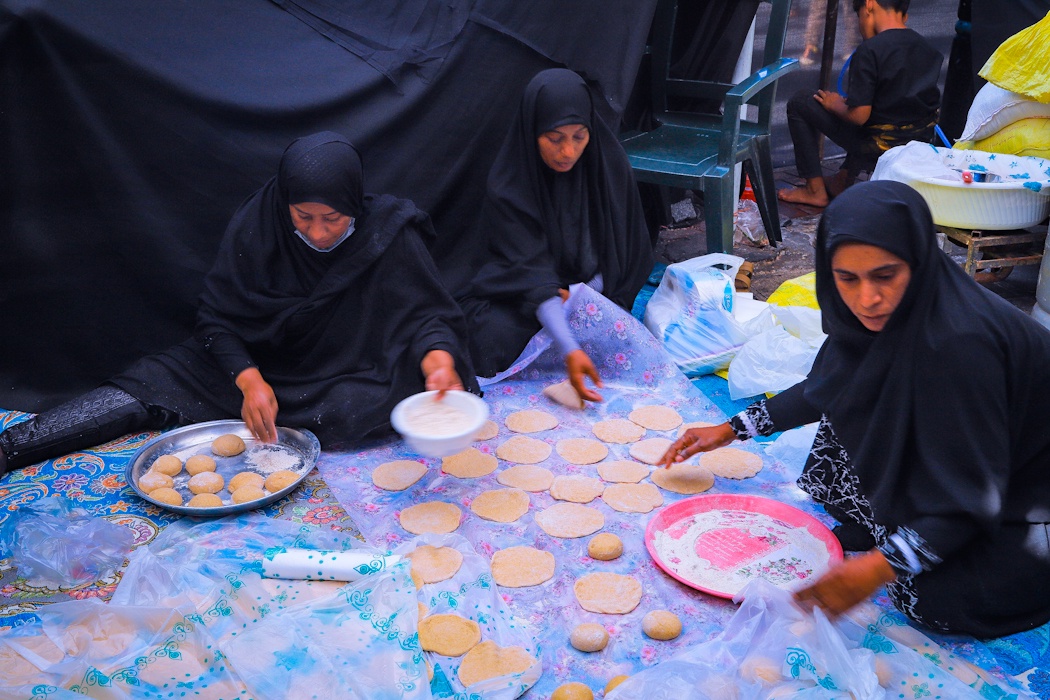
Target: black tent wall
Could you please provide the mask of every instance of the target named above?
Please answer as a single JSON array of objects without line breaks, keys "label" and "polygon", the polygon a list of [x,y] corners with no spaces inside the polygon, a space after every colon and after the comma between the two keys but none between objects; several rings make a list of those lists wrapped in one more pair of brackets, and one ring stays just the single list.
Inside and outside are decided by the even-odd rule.
[{"label": "black tent wall", "polygon": [[296,137],[327,128],[345,133],[363,152],[367,190],[409,197],[432,214],[440,236],[433,253],[441,261],[478,208],[487,171],[524,86],[536,71],[561,64],[579,72],[607,96],[606,113],[617,119],[632,87],[652,15],[654,0],[515,0],[402,0],[396,3],[239,0],[115,0],[88,3],[0,0],[0,345],[0,407],[36,411],[93,386],[138,357],[183,339],[192,329],[196,299],[228,219],[239,203],[274,173],[282,149]]}]

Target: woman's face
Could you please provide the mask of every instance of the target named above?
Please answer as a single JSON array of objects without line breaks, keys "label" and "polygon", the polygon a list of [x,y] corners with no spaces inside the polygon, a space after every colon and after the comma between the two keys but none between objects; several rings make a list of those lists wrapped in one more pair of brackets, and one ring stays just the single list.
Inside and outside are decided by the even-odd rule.
[{"label": "woman's face", "polygon": [[574,167],[589,142],[589,129],[581,124],[571,124],[561,126],[541,134],[537,139],[539,152],[543,161],[548,167],[557,172],[568,172]]},{"label": "woman's face", "polygon": [[289,206],[292,221],[296,229],[318,248],[327,249],[338,240],[348,229],[352,221],[352,217],[341,213],[324,204],[312,202],[296,203]]},{"label": "woman's face", "polygon": [[837,290],[846,305],[867,329],[877,332],[882,330],[901,301],[911,279],[911,269],[903,259],[884,249],[868,244],[850,242],[839,245],[832,255],[832,272]]}]

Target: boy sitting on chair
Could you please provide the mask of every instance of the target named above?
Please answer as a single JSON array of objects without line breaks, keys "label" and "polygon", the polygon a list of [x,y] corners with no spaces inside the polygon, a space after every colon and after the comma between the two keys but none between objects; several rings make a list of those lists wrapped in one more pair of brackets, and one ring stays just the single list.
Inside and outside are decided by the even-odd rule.
[{"label": "boy sitting on chair", "polygon": [[[864,39],[852,57],[849,68],[848,98],[831,91],[820,90],[814,95],[804,90],[793,96],[787,104],[787,116],[799,176],[805,179],[805,187],[781,189],[777,196],[783,201],[822,207],[829,203],[831,194],[836,194],[854,181],[860,172],[870,172],[883,151],[914,140],[931,142],[940,98],[938,79],[943,57],[926,39],[906,26],[910,0],[852,0]],[[826,186],[819,156],[819,136],[821,132],[846,151],[846,158],[830,189]]]}]

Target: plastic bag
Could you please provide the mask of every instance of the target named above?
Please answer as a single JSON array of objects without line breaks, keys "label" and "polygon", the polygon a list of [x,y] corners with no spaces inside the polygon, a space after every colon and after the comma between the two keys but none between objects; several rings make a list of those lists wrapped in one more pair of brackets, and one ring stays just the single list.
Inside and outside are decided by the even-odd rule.
[{"label": "plastic bag", "polygon": [[734,277],[744,259],[727,254],[715,253],[702,256],[668,266],[660,283],[646,307],[644,324],[660,341],[682,371],[689,376],[700,376],[726,367],[738,350],[747,341],[747,334],[733,315]]},{"label": "plastic bag", "polygon": [[767,393],[782,391],[805,379],[825,338],[820,326],[821,312],[803,307],[775,307],[774,313],[780,325],[752,337],[740,349],[730,364],[727,378],[731,398],[735,400]]},{"label": "plastic bag", "polygon": [[54,588],[79,586],[112,576],[123,564],[134,543],[135,536],[129,529],[94,516],[80,508],[71,508],[66,498],[55,496],[38,500],[19,509],[4,527],[0,541],[9,552],[21,575],[30,581],[31,585]]},{"label": "plastic bag", "polygon": [[[682,700],[686,698],[749,700],[770,700],[774,698],[864,700],[896,698],[902,689],[908,689],[908,697],[975,699],[983,697],[1009,697],[1000,686],[967,685],[974,671],[958,657],[946,662],[951,655],[913,629],[882,615],[873,605],[865,604],[832,622],[818,608],[809,614],[794,604],[791,594],[757,577],[742,592],[743,603],[719,636],[687,649],[671,659],[632,676],[605,696],[607,700]],[[1030,697],[1011,688],[1011,697]]]},{"label": "plastic bag", "polygon": [[[1039,102],[1002,88],[992,83],[987,83],[978,91],[968,111],[966,123],[959,141],[964,142],[972,142],[985,139],[1016,122],[1031,118],[1050,118],[1050,105]],[[979,147],[978,150],[994,150]]]},{"label": "plastic bag", "polygon": [[1046,47],[1050,41],[1050,12],[1043,19],[1012,36],[1002,43],[990,57],[979,72],[980,77],[1004,89],[1012,91],[1044,103],[1050,103],[1050,65],[1047,61]]},{"label": "plastic bag", "polygon": [[881,155],[871,176],[870,180],[892,180],[907,184],[925,178],[960,181],[960,172],[946,165],[935,146],[925,143],[913,141],[906,144],[892,148]]},{"label": "plastic bag", "polygon": [[757,246],[765,246],[769,244],[768,239],[757,203],[752,199],[740,199],[734,218],[734,241],[738,243],[748,242]]}]

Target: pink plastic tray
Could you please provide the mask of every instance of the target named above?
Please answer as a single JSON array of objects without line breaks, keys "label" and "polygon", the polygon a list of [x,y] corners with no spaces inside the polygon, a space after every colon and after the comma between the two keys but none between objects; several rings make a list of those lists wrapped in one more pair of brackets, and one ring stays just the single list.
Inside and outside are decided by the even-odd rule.
[{"label": "pink plastic tray", "polygon": [[[683,535],[695,515],[712,511],[733,512],[734,524],[705,532],[694,543],[697,553],[703,551],[703,557],[720,569],[732,569],[742,562],[753,561],[773,551],[773,546],[765,539],[752,536],[742,528],[747,525],[748,515],[764,515],[778,522],[787,538],[814,538],[825,545],[829,554],[828,565],[841,561],[843,556],[840,543],[829,529],[813,517],[794,507],[765,497],[728,494],[705,494],[686,499],[658,511],[648,523],[645,538],[646,547],[656,564],[668,574],[685,585],[712,595],[731,599],[739,590],[725,590],[710,581],[689,580],[674,572],[667,562],[663,561],[655,546],[656,532],[663,532],[674,537],[677,529]],[[813,571],[813,577],[819,576],[825,569]],[[774,585],[779,585],[779,581],[773,580]]]}]

